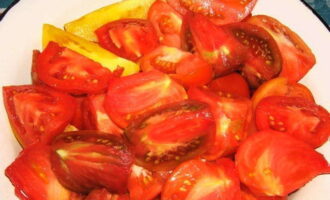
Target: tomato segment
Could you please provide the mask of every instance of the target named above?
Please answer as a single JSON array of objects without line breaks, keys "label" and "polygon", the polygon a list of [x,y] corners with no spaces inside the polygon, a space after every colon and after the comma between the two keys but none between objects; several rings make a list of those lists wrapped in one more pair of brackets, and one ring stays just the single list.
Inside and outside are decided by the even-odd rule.
[{"label": "tomato segment", "polygon": [[145,54],[157,47],[158,43],[158,39],[155,31],[149,21],[140,19],[124,19],[120,20],[114,21],[104,25],[95,31],[99,42],[101,46],[118,55],[119,56],[135,61]]},{"label": "tomato segment", "polygon": [[258,105],[256,111],[256,123],[259,130],[268,130],[270,129],[287,133],[309,144],[313,147],[316,148],[320,146],[326,142],[329,138],[330,134],[330,114],[323,107],[319,106],[312,102],[306,100],[300,97],[271,96],[263,99]]},{"label": "tomato segment", "polygon": [[188,101],[179,102],[167,105],[158,109],[154,110],[137,120],[132,122],[125,132],[131,144],[137,160],[137,164],[142,166],[150,170],[155,170],[159,171],[164,170],[171,170],[180,163],[186,160],[194,157],[206,151],[206,149],[210,143],[214,130],[214,120],[206,104],[195,101]]},{"label": "tomato segment", "polygon": [[9,120],[13,128],[17,138],[21,145],[25,147],[38,142],[48,143],[56,135],[63,131],[73,117],[76,106],[75,100],[69,95],[55,91],[48,87],[40,86],[25,85],[23,86],[9,86],[3,87],[4,104],[8,115]]},{"label": "tomato segment", "polygon": [[103,189],[96,189],[91,191],[84,200],[130,200],[128,195],[127,194],[121,195],[113,194],[108,192],[106,189],[102,188]]}]

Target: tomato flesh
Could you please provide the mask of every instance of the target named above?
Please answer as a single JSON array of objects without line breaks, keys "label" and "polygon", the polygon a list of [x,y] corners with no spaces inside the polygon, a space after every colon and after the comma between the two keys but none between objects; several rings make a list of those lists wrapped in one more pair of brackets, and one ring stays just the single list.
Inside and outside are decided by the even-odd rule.
[{"label": "tomato flesh", "polygon": [[109,193],[106,189],[102,188],[103,189],[96,189],[90,192],[84,200],[130,200],[128,195],[126,194],[120,195]]}]

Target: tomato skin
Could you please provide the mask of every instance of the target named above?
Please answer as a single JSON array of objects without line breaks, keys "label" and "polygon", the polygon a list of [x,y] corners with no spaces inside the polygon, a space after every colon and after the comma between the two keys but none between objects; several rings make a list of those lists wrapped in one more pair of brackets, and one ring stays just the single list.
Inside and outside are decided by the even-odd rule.
[{"label": "tomato skin", "polygon": [[49,143],[52,138],[63,131],[73,117],[76,106],[75,100],[70,96],[52,89],[44,86],[23,85],[21,86],[7,86],[3,87],[3,97],[5,106],[9,120],[16,136],[20,144],[24,147],[40,142],[45,143]]},{"label": "tomato skin", "polygon": [[325,173],[329,173],[329,166],[325,158],[308,145],[284,133],[267,130],[256,133],[247,138],[239,148],[236,157],[236,165],[238,169],[241,181],[255,194],[259,196],[285,196],[306,184],[309,181],[318,175]]},{"label": "tomato skin", "polygon": [[123,138],[114,135],[99,133],[96,131],[75,131],[73,132],[67,132],[60,135],[52,142],[51,146],[52,150],[51,158],[52,167],[61,184],[73,191],[85,194],[88,194],[91,190],[104,187],[110,192],[124,194],[127,190],[127,183],[131,167],[133,163],[133,156]]},{"label": "tomato skin", "polygon": [[140,57],[149,52],[158,46],[158,38],[156,33],[150,22],[146,20],[138,19],[120,19],[122,20],[117,20],[104,25],[96,30],[95,32],[98,38],[99,44],[106,49],[116,54],[121,57],[134,61],[137,61]]},{"label": "tomato skin", "polygon": [[256,116],[256,125],[259,130],[274,130],[283,132],[303,141],[315,148],[319,147],[329,139],[330,135],[330,115],[327,110],[320,106],[319,106],[312,102],[308,101],[303,98],[299,97],[270,96],[263,99],[260,102],[257,106],[255,114]]},{"label": "tomato skin", "polygon": [[294,32],[289,28],[277,20],[271,17],[264,15],[256,15],[248,19],[247,22],[261,27],[263,28],[271,34],[275,40],[280,50],[282,56],[283,62],[282,70],[280,74],[281,77],[285,77],[291,82],[296,82],[300,80],[314,65],[317,62],[313,53],[306,43]]},{"label": "tomato skin", "polygon": [[121,195],[113,194],[110,193],[104,188],[100,189],[96,189],[91,191],[84,200],[130,200],[128,195],[126,194]]},{"label": "tomato skin", "polygon": [[167,181],[161,197],[162,200],[225,200],[229,199],[236,200],[240,200],[240,184],[237,171],[233,162],[233,161],[224,158],[219,160],[216,162],[209,162],[196,159],[187,161],[178,166]]},{"label": "tomato skin", "polygon": [[171,170],[179,164],[187,160],[204,153],[211,142],[215,129],[215,125],[213,117],[209,110],[208,105],[197,101],[189,100],[180,102],[172,103],[151,111],[142,116],[138,119],[132,122],[125,132],[126,135],[130,142],[132,149],[135,153],[136,160],[136,164],[152,171],[166,171]]},{"label": "tomato skin", "polygon": [[187,95],[184,88],[165,74],[158,71],[152,71],[148,72],[144,72],[137,74],[112,80],[109,85],[105,103],[105,109],[110,117],[119,127],[123,128],[127,127],[129,123],[140,115],[163,105],[181,101],[187,98]]},{"label": "tomato skin", "polygon": [[50,42],[42,53],[38,57],[36,71],[40,80],[51,87],[58,89],[58,90],[75,94],[97,93],[106,90],[108,82],[112,76],[110,70],[91,60],[69,49],[64,47],[60,47],[57,43]]}]

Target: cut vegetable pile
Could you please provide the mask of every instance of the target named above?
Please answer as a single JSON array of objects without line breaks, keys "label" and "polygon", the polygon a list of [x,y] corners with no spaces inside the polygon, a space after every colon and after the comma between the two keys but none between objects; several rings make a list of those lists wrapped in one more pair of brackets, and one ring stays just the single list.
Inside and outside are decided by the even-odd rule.
[{"label": "cut vegetable pile", "polygon": [[21,200],[283,200],[317,176],[330,173],[330,165],[323,155],[314,150],[329,141],[330,131],[330,113],[315,102],[312,92],[299,82],[317,62],[311,50],[299,36],[279,21],[269,16],[250,14],[258,0],[125,0],[92,12],[65,25],[63,30],[48,24],[43,27],[43,50],[34,50],[31,72],[32,84],[3,87],[4,104],[14,133],[23,150],[5,172],[15,188],[16,196]]}]

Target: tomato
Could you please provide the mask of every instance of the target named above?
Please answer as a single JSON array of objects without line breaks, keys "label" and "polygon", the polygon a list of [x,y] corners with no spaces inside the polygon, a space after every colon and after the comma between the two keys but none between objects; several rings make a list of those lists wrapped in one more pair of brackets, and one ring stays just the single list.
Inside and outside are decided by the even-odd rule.
[{"label": "tomato", "polygon": [[137,116],[149,111],[162,105],[181,101],[187,98],[186,92],[182,86],[178,84],[165,74],[157,71],[152,71],[148,72],[145,72],[125,77],[115,79],[110,82],[105,102],[105,110],[116,124],[122,128],[127,127],[130,121],[134,120]]},{"label": "tomato", "polygon": [[241,188],[241,200],[287,200],[287,197],[263,197],[255,196],[249,189],[242,185]]},{"label": "tomato", "polygon": [[28,148],[24,149],[16,159],[5,171],[6,176],[10,179],[15,188],[15,192],[17,197],[22,200],[55,200],[84,200],[83,196],[70,191],[63,187],[58,180],[52,170],[50,160],[50,147],[39,143],[39,144],[29,146]]},{"label": "tomato", "polygon": [[234,164],[231,160],[227,159],[223,159],[219,160],[215,163],[211,162],[206,162],[196,159],[194,159],[183,163],[176,168],[170,177],[167,181],[164,189],[162,195],[162,200],[225,200],[229,199],[236,200],[240,199],[240,184],[237,171]]},{"label": "tomato", "polygon": [[77,105],[75,111],[74,115],[70,123],[73,126],[80,130],[82,130],[83,129],[85,125],[84,124],[84,118],[83,114],[84,106],[84,102],[86,98],[87,97],[82,96],[80,97],[75,97],[76,105]]},{"label": "tomato", "polygon": [[297,97],[301,97],[309,101],[314,102],[315,102],[313,95],[309,89],[305,86],[302,84],[293,82],[289,82],[287,78],[283,77],[279,77],[268,81],[262,84],[254,93],[252,98],[253,106],[254,109],[263,98],[270,96],[280,96]]},{"label": "tomato", "polygon": [[179,48],[181,48],[182,44],[181,36],[182,34],[182,29],[183,17],[164,1],[162,0],[157,0],[151,7],[149,10],[148,15],[148,19],[154,27],[161,44],[168,46]]},{"label": "tomato", "polygon": [[236,73],[231,73],[231,74],[215,79],[210,83],[208,84],[210,89],[215,92],[217,93],[221,96],[230,97],[234,97],[234,98],[238,97],[242,97],[249,98],[250,96],[250,92],[249,87],[246,81],[240,74]]},{"label": "tomato", "polygon": [[121,195],[113,194],[109,193],[106,189],[102,188],[103,189],[96,189],[91,191],[84,200],[130,200],[128,195],[127,194]]},{"label": "tomato", "polygon": [[63,91],[75,94],[96,93],[107,90],[106,89],[109,81],[111,77],[111,72],[97,63],[67,48],[61,47],[56,43],[50,42],[46,48],[38,57],[37,65],[36,69],[39,79],[46,84],[61,91]]},{"label": "tomato", "polygon": [[153,27],[149,21],[140,19],[122,19],[120,20],[114,21],[106,24],[99,28],[95,31],[100,45],[105,48],[121,57],[129,59],[133,61],[137,61],[140,57],[149,52],[158,46],[158,38],[156,33]]},{"label": "tomato", "polygon": [[259,130],[274,130],[284,132],[293,136],[309,144],[313,147],[316,148],[322,145],[329,139],[330,133],[330,115],[327,110],[320,106],[319,106],[312,102],[308,101],[303,98],[299,97],[269,96],[263,99],[257,106],[255,114],[256,116],[256,124]]},{"label": "tomato", "polygon": [[252,135],[240,146],[236,155],[236,163],[239,173],[240,179],[251,191],[259,196],[286,196],[290,193],[301,187],[316,176],[323,173],[329,173],[330,168],[325,158],[308,145],[303,142],[298,140],[287,134],[280,132],[275,132],[270,130],[268,131],[263,131]]},{"label": "tomato", "polygon": [[217,26],[211,22],[205,17],[201,15],[193,15],[188,18],[189,27],[192,35],[194,45],[197,51],[203,59],[209,63],[214,65],[215,74],[218,76],[227,74],[236,70],[240,68],[242,63],[244,63],[246,58],[247,48],[238,41],[236,39],[234,36],[221,27]]},{"label": "tomato", "polygon": [[125,132],[131,144],[136,157],[136,163],[146,169],[159,171],[164,170],[171,170],[180,163],[184,161],[192,158],[205,152],[211,141],[214,130],[214,121],[207,105],[196,101],[190,101],[186,101],[170,104],[152,111],[141,117],[137,120],[132,122]]},{"label": "tomato", "polygon": [[8,117],[14,131],[15,135],[22,146],[25,147],[38,142],[48,143],[56,135],[63,131],[73,117],[76,106],[76,102],[71,96],[55,91],[50,88],[42,86],[23,85],[21,86],[7,86],[3,87],[3,98]]},{"label": "tomato", "polygon": [[84,106],[83,111],[83,115],[85,127],[85,129],[90,130],[97,130],[101,132],[119,135],[123,134],[123,130],[118,127],[111,119],[106,112],[104,106],[105,96],[107,95],[103,94],[99,94],[97,95],[91,95],[87,97],[83,104]]},{"label": "tomato", "polygon": [[34,85],[38,85],[43,84],[40,80],[36,71],[37,65],[37,61],[39,56],[41,52],[38,50],[33,50],[32,60],[31,73],[31,78],[32,82]]},{"label": "tomato", "polygon": [[92,190],[104,187],[110,192],[121,193],[125,193],[127,189],[127,183],[131,167],[133,163],[133,157],[124,141],[121,137],[113,135],[99,133],[96,131],[77,131],[75,132],[67,132],[60,135],[53,141],[51,146],[52,148],[51,161],[53,170],[62,185],[71,190],[81,193],[86,194]]},{"label": "tomato", "polygon": [[222,156],[225,156],[235,152],[238,147],[241,143],[247,136],[247,129],[252,117],[251,106],[250,100],[246,99],[235,99],[231,98],[221,97],[207,89],[197,88],[191,88],[188,92],[189,98],[203,102],[208,104],[214,117],[216,125],[216,129],[215,136],[213,143],[206,152],[203,157],[209,160],[214,160]]},{"label": "tomato", "polygon": [[271,34],[274,38],[280,50],[283,59],[283,63],[282,70],[280,74],[281,77],[286,77],[291,82],[296,82],[300,80],[314,65],[316,61],[315,56],[305,42],[294,32],[289,28],[277,20],[271,17],[263,15],[259,15],[251,17],[246,21],[249,23],[254,24],[263,28]]},{"label": "tomato", "polygon": [[275,41],[269,33],[265,30],[255,25],[250,24],[243,22],[231,24],[225,26],[225,29],[229,30],[234,37],[243,45],[249,48],[248,57],[244,64],[242,71],[243,74],[247,79],[252,88],[256,88],[263,82],[271,79],[277,76],[281,72],[282,66],[282,59],[280,51]]}]

